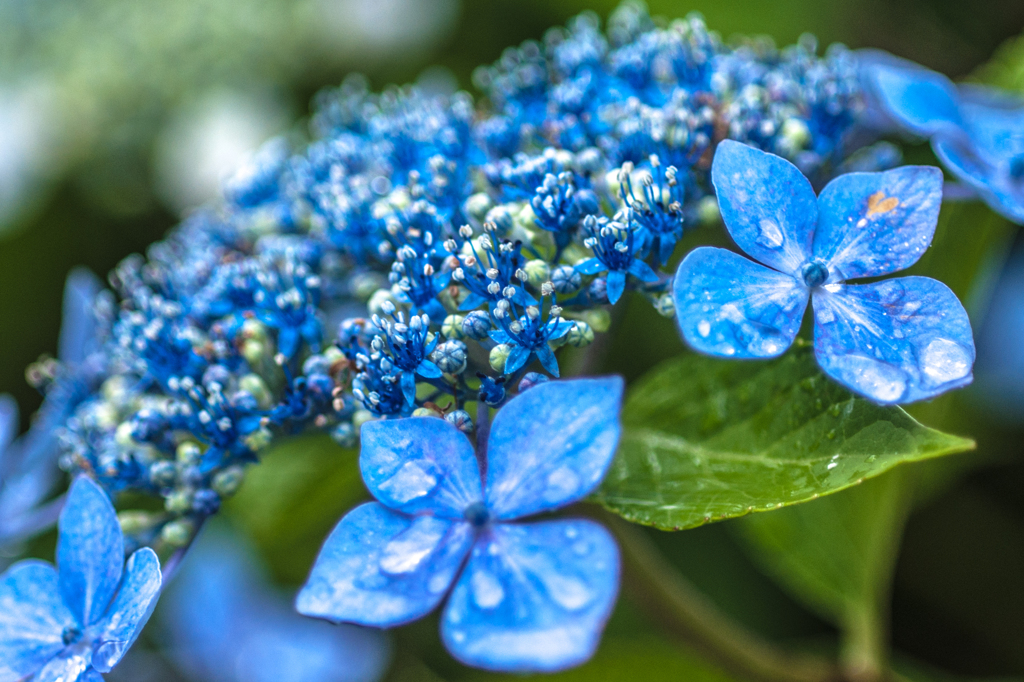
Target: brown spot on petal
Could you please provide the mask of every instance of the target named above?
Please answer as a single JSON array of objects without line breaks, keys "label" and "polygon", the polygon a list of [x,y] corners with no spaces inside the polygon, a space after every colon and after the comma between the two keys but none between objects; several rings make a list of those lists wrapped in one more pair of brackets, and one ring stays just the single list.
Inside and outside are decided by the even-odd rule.
[{"label": "brown spot on petal", "polygon": [[877,214],[883,214],[891,211],[899,205],[899,200],[895,197],[890,197],[886,198],[885,192],[881,190],[868,197],[868,207],[867,216],[872,217]]}]

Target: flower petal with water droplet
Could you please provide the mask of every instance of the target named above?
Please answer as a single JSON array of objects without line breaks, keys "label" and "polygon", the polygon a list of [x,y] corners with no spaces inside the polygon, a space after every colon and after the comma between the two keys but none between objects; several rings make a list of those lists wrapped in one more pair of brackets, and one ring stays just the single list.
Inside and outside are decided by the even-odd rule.
[{"label": "flower petal with water droplet", "polygon": [[817,200],[810,182],[793,164],[782,158],[731,140],[724,140],[718,147],[712,164],[712,178],[716,191],[723,220],[732,238],[743,251],[757,261],[783,272],[793,274],[811,254],[811,246],[818,216]]},{"label": "flower petal with water droplet", "polygon": [[531,524],[500,524],[493,527],[474,547],[466,569],[456,585],[442,617],[442,637],[450,652],[463,663],[492,670],[515,672],[556,671],[586,662],[596,648],[603,628],[615,602],[619,576],[619,553],[615,542],[602,526],[586,520],[560,520]]},{"label": "flower petal with water droplet", "polygon": [[701,247],[688,254],[677,270],[673,286],[677,322],[686,342],[696,350],[712,355],[741,358],[765,358],[779,356],[791,345],[799,329],[808,298],[808,288],[794,277],[770,269],[732,252],[714,247]]},{"label": "flower petal with water droplet", "polygon": [[304,615],[379,627],[389,627],[419,618],[433,610],[443,597],[471,546],[474,535],[471,524],[428,517],[411,517],[392,511],[378,503],[368,503],[355,508],[342,519],[325,542],[308,579],[297,597],[296,609]]},{"label": "flower petal with water droplet", "polygon": [[929,166],[904,166],[893,170],[879,173],[852,173],[840,176],[828,184],[819,197],[819,224],[814,239],[814,257],[826,263],[830,273],[829,282],[889,274],[909,267],[916,262],[930,245],[936,228],[942,196],[943,176],[940,169]]},{"label": "flower petal with water droplet", "polygon": [[486,490],[486,503],[494,519],[512,519],[557,508],[583,498],[599,484],[611,463],[620,435],[619,415],[624,382],[618,377],[603,378],[550,381],[534,387],[510,400],[495,416],[489,439]]},{"label": "flower petal with water droplet", "polygon": [[445,420],[429,417],[409,418],[369,422],[363,425],[361,432],[360,466],[365,483],[370,491],[379,501],[393,509],[406,513],[429,512],[448,519],[461,519],[464,508],[483,498],[481,476],[473,448],[466,436]]},{"label": "flower petal with water droplet", "polygon": [[815,319],[815,353],[819,364],[828,375],[854,391],[882,404],[906,403],[929,398],[971,382],[975,350],[970,324],[965,311],[955,295],[942,283],[925,277],[904,277],[863,285],[845,285],[834,292],[818,291],[813,296]]}]

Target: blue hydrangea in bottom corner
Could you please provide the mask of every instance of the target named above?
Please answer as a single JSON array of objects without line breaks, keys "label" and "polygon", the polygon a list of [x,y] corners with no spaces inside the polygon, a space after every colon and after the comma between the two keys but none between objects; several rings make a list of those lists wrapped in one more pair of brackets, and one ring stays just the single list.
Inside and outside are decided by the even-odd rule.
[{"label": "blue hydrangea in bottom corner", "polygon": [[427,615],[451,592],[442,617],[442,637],[448,650],[464,664],[500,671],[555,671],[582,663],[591,657],[616,600],[619,578],[619,549],[610,534],[600,525],[588,520],[562,519],[519,524],[520,518],[559,508],[583,498],[599,484],[611,463],[620,435],[619,415],[624,384],[618,377],[545,382],[511,399],[496,415],[480,464],[468,437],[443,419],[415,418],[371,422],[363,425],[360,465],[364,481],[377,501],[361,505],[346,515],[328,538],[296,603],[303,615],[381,627],[395,626]]},{"label": "blue hydrangea in bottom corner", "polygon": [[0,577],[0,682],[18,682],[30,678],[37,682],[97,682],[121,660],[149,619],[160,592],[162,579],[158,557],[150,548],[139,549],[124,563],[124,540],[113,506],[100,486],[86,477],[75,480],[60,518],[56,570],[51,564],[31,559],[18,562]]}]

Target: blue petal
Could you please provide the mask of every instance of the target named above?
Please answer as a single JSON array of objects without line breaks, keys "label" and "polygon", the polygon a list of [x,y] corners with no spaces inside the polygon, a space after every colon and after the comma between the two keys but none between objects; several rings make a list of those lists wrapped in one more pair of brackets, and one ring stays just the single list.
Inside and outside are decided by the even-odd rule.
[{"label": "blue petal", "polygon": [[449,651],[464,664],[491,670],[513,672],[553,672],[586,662],[596,650],[604,626],[614,606],[619,584],[619,551],[610,534],[598,524],[584,520],[561,520],[530,524],[497,524],[475,544],[468,564],[445,609],[441,626],[442,638]]},{"label": "blue petal", "polygon": [[535,351],[538,359],[545,370],[551,374],[556,378],[560,377],[559,367],[554,353],[548,344],[544,344]]},{"label": "blue petal", "polygon": [[822,369],[836,381],[878,403],[906,403],[929,398],[971,382],[975,350],[969,320],[957,297],[941,282],[925,277],[903,277],[865,285],[832,285],[815,292],[813,302],[815,321],[815,354]]},{"label": "blue petal", "polygon": [[309,578],[297,597],[296,608],[303,615],[380,627],[390,627],[414,620],[429,613],[445,595],[472,544],[473,530],[469,523],[447,521],[431,516],[412,517],[396,513],[377,503],[366,503],[349,512],[340,522],[325,542]]},{"label": "blue petal", "polygon": [[93,480],[80,475],[72,485],[59,521],[59,534],[56,553],[61,595],[68,606],[83,625],[90,626],[103,617],[120,581],[124,560],[124,542],[115,511],[105,492]]},{"label": "blue petal", "polygon": [[300,338],[298,330],[290,326],[284,326],[279,329],[277,344],[278,346],[278,352],[282,354],[287,358],[292,358],[298,349]]},{"label": "blue petal", "polygon": [[89,668],[80,678],[79,676],[78,682],[104,682],[104,678],[93,668]]},{"label": "blue petal", "polygon": [[495,343],[502,344],[507,344],[512,340],[508,333],[500,329],[494,329],[489,332],[489,336]]},{"label": "blue petal", "polygon": [[712,177],[724,222],[736,244],[755,260],[785,273],[796,273],[803,262],[810,256],[813,236],[817,221],[817,201],[810,182],[794,165],[782,158],[730,140],[725,140],[717,147],[712,166]]},{"label": "blue petal", "polygon": [[779,356],[791,345],[799,329],[808,298],[808,289],[794,277],[774,271],[727,250],[713,247],[700,247],[691,252],[680,264],[674,279],[673,290],[677,321],[687,343],[697,351],[711,355],[744,358],[765,358]]},{"label": "blue petal", "polygon": [[978,145],[972,144],[973,140],[966,140],[950,136],[940,136],[933,139],[932,146],[936,155],[947,169],[965,183],[974,188],[985,202],[996,211],[1011,220],[1019,223],[1024,222],[1024,183],[1009,173],[1010,157],[994,157],[981,151]]},{"label": "blue petal", "polygon": [[575,326],[575,321],[571,320],[558,319],[557,321],[553,320],[549,321],[545,329],[545,332],[550,340],[561,338],[571,331]]},{"label": "blue petal", "polygon": [[460,519],[467,506],[482,500],[481,475],[473,447],[468,438],[449,422],[433,417],[413,417],[400,419],[366,422],[361,429],[360,467],[366,487],[381,502],[392,509],[409,514],[426,511],[445,518]]},{"label": "blue petal", "polygon": [[152,549],[146,547],[134,552],[126,564],[124,578],[119,590],[101,627],[101,644],[94,654],[93,665],[100,672],[109,672],[122,658],[135,641],[152,614],[161,590],[162,578],[159,559]]},{"label": "blue petal", "polygon": [[64,291],[62,320],[58,348],[58,355],[61,361],[74,365],[80,363],[94,349],[96,332],[96,321],[92,306],[96,297],[102,286],[98,278],[87,269],[79,267],[71,271],[67,278]]},{"label": "blue petal", "polygon": [[943,175],[939,168],[928,166],[904,166],[893,170],[876,173],[852,173],[840,176],[828,184],[819,197],[819,225],[814,241],[814,258],[826,263],[830,272],[829,282],[889,274],[912,266],[930,245],[937,223],[942,197]]},{"label": "blue petal", "polygon": [[580,263],[575,266],[576,271],[585,275],[594,275],[605,271],[609,268],[597,258],[590,258]]},{"label": "blue petal", "polygon": [[523,367],[530,360],[531,351],[515,344],[511,349],[505,363],[503,374],[508,375],[517,371]]},{"label": "blue petal", "polygon": [[486,501],[492,517],[507,520],[561,507],[583,498],[597,486],[607,471],[618,443],[621,429],[619,419],[623,390],[622,378],[611,377],[546,382],[514,397],[496,414],[488,442],[486,481]]},{"label": "blue petal", "polygon": [[871,95],[895,123],[908,132],[926,137],[941,131],[951,131],[962,127],[963,120],[960,114],[956,88],[950,80],[941,74],[928,70],[913,63],[889,56],[885,59],[873,59],[864,65],[864,72]]},{"label": "blue petal", "polygon": [[400,377],[400,386],[405,400],[407,404],[414,404],[416,393],[416,384],[414,372],[402,371]]},{"label": "blue petal", "polygon": [[4,472],[4,455],[17,433],[19,427],[18,422],[19,414],[17,404],[11,396],[3,393],[0,397],[0,472]]},{"label": "blue petal", "polygon": [[442,376],[442,373],[435,363],[429,360],[424,359],[416,368],[415,373],[425,378],[438,378]]},{"label": "blue petal", "polygon": [[634,259],[630,265],[629,269],[629,273],[646,283],[658,282],[659,278],[656,272],[644,261]]},{"label": "blue petal", "polygon": [[611,304],[615,304],[621,297],[624,292],[626,280],[626,273],[622,271],[610,271],[607,276],[607,284],[606,288],[608,300]]},{"label": "blue petal", "polygon": [[52,659],[32,678],[32,682],[79,682],[91,666],[91,650],[85,641],[78,645],[62,651],[58,656]]},{"label": "blue petal", "polygon": [[475,293],[469,292],[459,307],[459,311],[469,311],[477,308],[487,302],[485,298]]},{"label": "blue petal", "polygon": [[76,624],[74,617],[61,600],[56,572],[50,564],[34,560],[26,560],[17,563],[0,576],[0,680],[7,682],[20,680],[31,675],[64,648],[62,634],[65,628]]}]

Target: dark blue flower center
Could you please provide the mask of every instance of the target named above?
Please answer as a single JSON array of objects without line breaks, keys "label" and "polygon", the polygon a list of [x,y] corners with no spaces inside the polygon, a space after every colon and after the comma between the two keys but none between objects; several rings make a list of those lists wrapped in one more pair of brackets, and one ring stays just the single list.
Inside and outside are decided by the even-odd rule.
[{"label": "dark blue flower center", "polygon": [[74,626],[67,626],[62,632],[62,641],[64,645],[68,646],[77,642],[81,639],[83,633],[80,629]]},{"label": "dark blue flower center", "polygon": [[475,527],[479,528],[485,525],[490,519],[489,511],[483,502],[475,502],[467,507],[464,511],[464,518]]},{"label": "dark blue flower center", "polygon": [[825,282],[829,276],[829,271],[825,264],[820,261],[815,260],[808,263],[803,266],[801,274],[806,285],[811,288],[819,286]]}]

